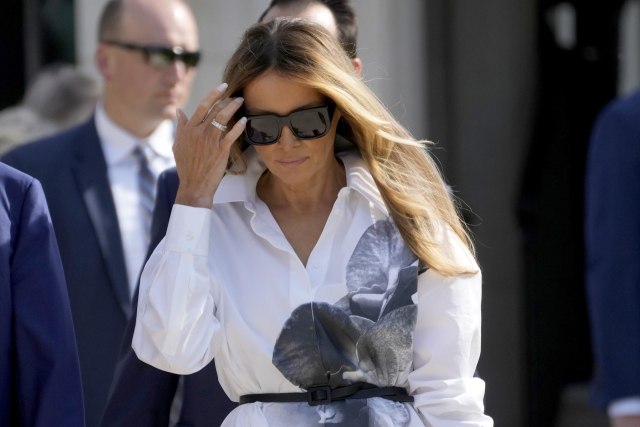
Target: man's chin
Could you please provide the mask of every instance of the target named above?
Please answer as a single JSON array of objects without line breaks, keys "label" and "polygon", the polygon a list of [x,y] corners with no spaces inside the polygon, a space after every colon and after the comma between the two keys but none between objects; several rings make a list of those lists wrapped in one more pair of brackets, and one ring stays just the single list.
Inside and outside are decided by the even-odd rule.
[{"label": "man's chin", "polygon": [[163,120],[175,120],[176,118],[176,110],[179,105],[175,103],[171,103],[173,104],[168,104],[162,107],[160,111],[160,116],[161,116]]}]

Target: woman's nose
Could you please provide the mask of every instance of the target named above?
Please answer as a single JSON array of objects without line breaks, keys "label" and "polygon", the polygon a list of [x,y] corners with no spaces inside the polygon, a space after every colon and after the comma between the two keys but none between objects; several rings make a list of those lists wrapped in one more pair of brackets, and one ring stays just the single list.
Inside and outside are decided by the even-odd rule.
[{"label": "woman's nose", "polygon": [[300,144],[300,141],[287,125],[286,127],[286,125],[282,127],[280,139],[279,142],[280,143],[284,145],[291,145],[295,146]]}]

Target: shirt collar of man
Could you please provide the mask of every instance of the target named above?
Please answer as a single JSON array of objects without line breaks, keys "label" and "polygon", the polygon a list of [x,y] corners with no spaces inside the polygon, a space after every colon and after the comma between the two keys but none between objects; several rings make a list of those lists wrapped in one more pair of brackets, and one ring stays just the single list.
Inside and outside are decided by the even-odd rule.
[{"label": "shirt collar of man", "polygon": [[148,144],[156,155],[169,159],[173,158],[172,146],[175,133],[175,128],[174,123],[170,120],[163,121],[153,133],[149,137],[141,139],[133,135],[119,126],[106,114],[102,101],[96,106],[95,119],[95,123],[97,132],[100,138],[106,162],[108,166],[112,166],[121,162],[131,155],[137,146]]},{"label": "shirt collar of man", "polygon": [[[257,182],[266,169],[266,165],[261,160],[254,147],[251,146],[245,150],[244,154],[247,165],[247,171],[242,175],[227,174],[222,180],[214,197],[214,204],[219,204],[235,202],[244,202],[248,209],[255,211],[256,191]],[[344,164],[347,177],[347,188],[358,191],[371,203],[385,214],[389,216],[389,212],[363,158],[357,150],[342,151],[336,154]]]}]

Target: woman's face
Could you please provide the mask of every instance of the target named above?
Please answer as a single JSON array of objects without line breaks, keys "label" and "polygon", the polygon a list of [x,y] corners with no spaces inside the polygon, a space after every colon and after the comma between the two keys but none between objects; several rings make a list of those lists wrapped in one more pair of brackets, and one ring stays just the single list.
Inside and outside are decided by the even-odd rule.
[{"label": "woman's face", "polygon": [[[331,130],[321,138],[309,140],[299,140],[287,125],[282,127],[280,140],[274,144],[255,147],[258,154],[267,166],[270,172],[286,184],[292,185],[303,184],[311,180],[322,179],[336,166],[336,160],[334,154],[334,143],[337,125],[341,114],[336,110],[333,117]],[[327,105],[328,99],[316,90],[309,87],[286,79],[273,72],[267,71],[245,87],[243,95],[246,114],[250,116],[266,114],[274,114],[280,116],[285,116],[295,111]]]}]

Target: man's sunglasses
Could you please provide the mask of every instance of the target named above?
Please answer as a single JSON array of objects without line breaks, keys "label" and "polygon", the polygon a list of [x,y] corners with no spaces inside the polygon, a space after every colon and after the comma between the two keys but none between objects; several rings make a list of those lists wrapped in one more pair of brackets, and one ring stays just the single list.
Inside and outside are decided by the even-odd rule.
[{"label": "man's sunglasses", "polygon": [[333,102],[326,106],[312,108],[294,112],[286,116],[279,116],[271,114],[252,116],[248,116],[246,126],[244,132],[244,140],[248,143],[254,145],[270,145],[275,143],[280,139],[282,127],[287,126],[299,140],[310,140],[320,138],[326,135],[331,128],[333,115],[335,111],[335,105]]},{"label": "man's sunglasses", "polygon": [[146,62],[154,66],[161,67],[165,67],[172,64],[175,60],[181,60],[187,68],[195,67],[199,61],[201,56],[200,52],[190,52],[181,47],[144,46],[140,46],[132,44],[113,41],[101,41],[103,43],[127,49],[140,51],[144,54]]}]

